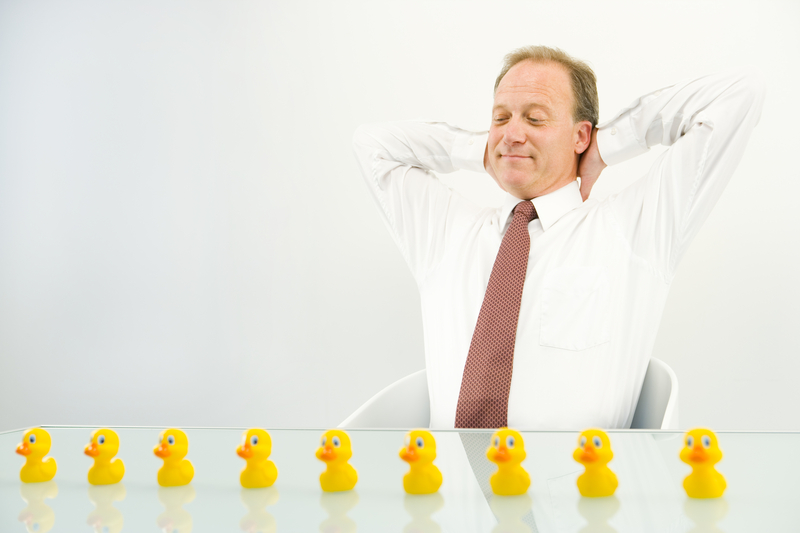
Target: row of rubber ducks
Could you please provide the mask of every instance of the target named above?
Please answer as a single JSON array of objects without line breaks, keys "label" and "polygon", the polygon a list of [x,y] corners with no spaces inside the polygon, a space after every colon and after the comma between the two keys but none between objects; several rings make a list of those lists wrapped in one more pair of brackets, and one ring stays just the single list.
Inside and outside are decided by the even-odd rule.
[{"label": "row of rubber ducks", "polygon": [[[722,457],[715,434],[707,429],[693,429],[686,433],[680,459],[691,466],[693,470],[682,482],[687,495],[693,498],[714,498],[722,496],[727,482],[714,466]],[[604,497],[613,495],[618,485],[617,477],[607,464],[614,458],[608,435],[600,429],[590,429],[580,433],[573,459],[585,466],[585,472],[576,480],[579,491],[584,497]],[[526,457],[523,438],[517,430],[502,428],[493,433],[486,457],[499,467],[489,480],[494,494],[506,496],[525,494],[530,486],[530,477],[521,464]],[[436,441],[429,431],[418,429],[406,433],[404,446],[398,455],[411,466],[403,479],[404,490],[410,494],[430,494],[438,491],[443,479],[440,470],[432,463],[436,457]],[[322,436],[315,456],[326,463],[326,470],[319,476],[322,491],[331,492],[347,491],[354,488],[358,479],[356,469],[348,463],[353,454],[349,435],[341,430],[328,430]],[[272,444],[269,433],[263,429],[253,428],[245,431],[235,452],[247,462],[240,474],[240,482],[243,488],[264,488],[274,484],[278,476],[277,466],[269,460]],[[194,477],[194,466],[185,458],[188,453],[188,438],[181,429],[171,428],[161,432],[154,454],[164,462],[157,475],[158,484],[165,487],[187,485]],[[119,449],[119,437],[112,429],[105,428],[94,431],[84,453],[95,460],[87,475],[90,485],[104,485],[118,483],[124,476],[125,468],[122,460],[115,457]],[[27,458],[20,472],[21,481],[27,483],[43,482],[53,479],[57,468],[55,459],[47,456],[51,446],[51,437],[45,429],[33,428],[25,432],[16,452]]]}]

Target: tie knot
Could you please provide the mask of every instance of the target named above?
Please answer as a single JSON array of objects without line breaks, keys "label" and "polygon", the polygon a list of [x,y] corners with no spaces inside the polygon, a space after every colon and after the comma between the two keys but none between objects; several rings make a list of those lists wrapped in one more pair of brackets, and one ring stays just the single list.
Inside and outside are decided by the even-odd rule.
[{"label": "tie knot", "polygon": [[515,218],[518,213],[525,216],[528,222],[534,220],[538,215],[534,206],[530,201],[525,200],[525,201],[520,202],[515,206],[514,210]]}]

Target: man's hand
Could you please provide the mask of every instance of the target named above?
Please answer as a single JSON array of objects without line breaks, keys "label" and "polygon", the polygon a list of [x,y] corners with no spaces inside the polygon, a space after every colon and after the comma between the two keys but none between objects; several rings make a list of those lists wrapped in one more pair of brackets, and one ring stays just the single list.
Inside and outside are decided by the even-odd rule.
[{"label": "man's hand", "polygon": [[591,190],[603,169],[607,166],[603,161],[597,146],[597,128],[593,128],[590,145],[581,156],[578,167],[578,175],[581,179],[580,191],[583,201],[586,201],[589,196]]}]

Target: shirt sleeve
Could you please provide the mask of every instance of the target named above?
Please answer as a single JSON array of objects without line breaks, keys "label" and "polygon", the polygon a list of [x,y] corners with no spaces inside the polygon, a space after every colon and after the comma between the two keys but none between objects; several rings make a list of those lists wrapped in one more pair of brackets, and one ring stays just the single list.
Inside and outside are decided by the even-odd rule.
[{"label": "shirt sleeve", "polygon": [[758,72],[751,69],[743,69],[686,81],[642,96],[610,120],[598,125],[598,148],[605,163],[612,165],[646,152],[654,145],[660,144],[671,147],[653,163],[647,175],[607,201],[634,253],[648,262],[669,282],[681,257],[707,217],[736,169],[751,133],[760,117],[764,96],[764,83]]},{"label": "shirt sleeve", "polygon": [[435,176],[432,172],[448,173],[460,169],[484,172],[483,160],[488,134],[469,132],[441,122],[410,122],[401,122],[363,125],[356,130],[353,141],[355,155],[370,192],[379,208],[383,220],[401,251],[418,284],[422,284],[427,274],[436,264],[444,252],[445,237],[456,216],[477,212],[479,208],[451,190]]}]

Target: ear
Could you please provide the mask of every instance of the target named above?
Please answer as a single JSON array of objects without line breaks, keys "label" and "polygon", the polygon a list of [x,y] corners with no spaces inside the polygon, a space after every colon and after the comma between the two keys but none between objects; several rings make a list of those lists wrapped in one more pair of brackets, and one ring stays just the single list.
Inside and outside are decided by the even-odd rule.
[{"label": "ear", "polygon": [[593,128],[591,122],[587,121],[582,121],[575,124],[574,129],[574,148],[576,154],[581,154],[590,146],[592,130]]}]

